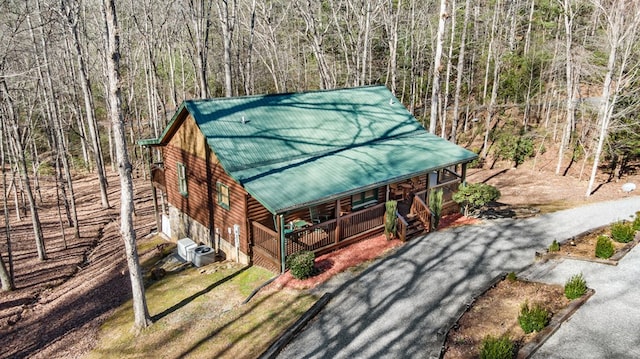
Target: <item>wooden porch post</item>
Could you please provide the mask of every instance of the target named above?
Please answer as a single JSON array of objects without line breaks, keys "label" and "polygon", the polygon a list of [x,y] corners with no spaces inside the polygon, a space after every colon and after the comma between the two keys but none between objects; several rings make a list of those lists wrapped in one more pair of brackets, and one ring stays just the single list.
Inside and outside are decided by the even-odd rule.
[{"label": "wooden porch post", "polygon": [[286,269],[286,242],[284,232],[284,218],[282,214],[276,215],[276,224],[278,229],[278,233],[280,238],[280,251],[281,273],[284,273]]},{"label": "wooden porch post", "polygon": [[428,172],[427,174],[425,190],[425,204],[429,205],[429,200],[430,186],[431,176],[431,172]]},{"label": "wooden porch post", "polygon": [[464,185],[466,185],[466,176],[467,166],[467,162],[466,162],[462,164],[461,177],[461,183]]},{"label": "wooden porch post", "polygon": [[339,243],[341,228],[340,230],[341,214],[340,199],[338,199],[337,201],[336,199],[336,204],[335,211],[336,211],[335,215],[336,219],[335,238],[335,244]]}]

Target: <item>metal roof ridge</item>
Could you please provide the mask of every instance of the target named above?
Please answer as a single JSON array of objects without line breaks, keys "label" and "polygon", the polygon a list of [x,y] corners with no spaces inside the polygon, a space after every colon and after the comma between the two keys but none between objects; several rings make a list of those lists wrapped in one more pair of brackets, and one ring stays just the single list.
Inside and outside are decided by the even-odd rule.
[{"label": "metal roof ridge", "polygon": [[225,97],[217,97],[183,100],[183,103],[193,103],[215,101],[226,101],[246,99],[272,97],[289,97],[295,95],[314,94],[332,92],[351,91],[359,89],[376,88],[384,88],[389,90],[385,85],[364,85],[363,86],[349,87],[344,87],[329,89],[318,89],[308,90],[277,93],[272,93],[248,95]]}]

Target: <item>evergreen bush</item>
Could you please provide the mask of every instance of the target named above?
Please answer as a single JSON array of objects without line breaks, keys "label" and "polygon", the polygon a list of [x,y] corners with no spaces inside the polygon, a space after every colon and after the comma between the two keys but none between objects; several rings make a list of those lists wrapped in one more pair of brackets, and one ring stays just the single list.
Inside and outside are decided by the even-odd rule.
[{"label": "evergreen bush", "polygon": [[385,235],[388,241],[389,240],[396,236],[397,230],[397,213],[396,215],[397,207],[397,201],[393,200],[385,202],[385,221],[384,225]]},{"label": "evergreen bush", "polygon": [[464,213],[466,217],[471,209],[478,209],[490,202],[499,199],[501,194],[499,190],[493,186],[482,183],[476,183],[472,184],[460,184],[457,192],[453,194],[452,199],[464,208]]},{"label": "evergreen bush", "polygon": [[297,279],[304,279],[309,277],[313,274],[314,268],[315,254],[310,251],[304,251],[296,253],[289,256],[286,261],[287,266],[290,270],[293,277]]},{"label": "evergreen bush", "polygon": [[635,217],[632,223],[632,226],[635,231],[640,231],[640,211],[638,211],[635,213]]},{"label": "evergreen bush", "polygon": [[610,238],[603,235],[598,236],[595,251],[595,256],[599,258],[607,259],[611,257],[614,253],[615,249],[613,244]]},{"label": "evergreen bush", "polygon": [[572,276],[565,284],[564,289],[566,298],[572,300],[580,297],[586,293],[587,289],[587,285],[582,273]]},{"label": "evergreen bush", "polygon": [[499,337],[487,336],[483,339],[480,350],[480,359],[511,359],[515,357],[516,351],[516,347],[513,341],[507,335],[503,335]]},{"label": "evergreen bush", "polygon": [[510,281],[513,281],[517,280],[517,277],[516,273],[512,271],[507,274],[506,279]]},{"label": "evergreen bush", "polygon": [[633,227],[632,223],[622,221],[611,224],[611,234],[614,240],[620,243],[627,243],[633,240],[635,235],[635,231]]},{"label": "evergreen bush", "polygon": [[549,252],[556,252],[560,250],[560,244],[555,240],[553,240],[553,241],[550,245],[548,249]]},{"label": "evergreen bush", "polygon": [[518,322],[523,331],[527,334],[535,331],[538,332],[542,330],[549,322],[550,316],[549,312],[544,308],[538,304],[536,304],[530,307],[527,301],[521,305],[520,312],[518,318]]},{"label": "evergreen bush", "polygon": [[443,197],[443,189],[438,189],[436,190],[432,190],[429,197],[429,205],[432,216],[432,229],[438,229],[442,213]]}]

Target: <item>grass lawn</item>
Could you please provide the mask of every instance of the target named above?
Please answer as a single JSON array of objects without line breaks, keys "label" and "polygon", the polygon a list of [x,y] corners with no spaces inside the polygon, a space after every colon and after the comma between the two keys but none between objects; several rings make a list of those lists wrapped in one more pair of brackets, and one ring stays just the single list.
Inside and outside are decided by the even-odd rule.
[{"label": "grass lawn", "polygon": [[[200,358],[204,357],[253,358],[259,355],[290,325],[295,322],[317,299],[303,292],[285,288],[280,290],[261,291],[246,304],[241,304],[254,289],[272,277],[272,273],[257,267],[244,268],[238,263],[216,263],[200,268],[190,268],[177,272],[170,272],[162,279],[148,284],[146,291],[147,303],[155,324],[139,333],[132,332],[133,314],[130,301],[119,308],[101,327],[98,344],[90,354],[88,358]],[[144,267],[150,268],[145,260]]]}]

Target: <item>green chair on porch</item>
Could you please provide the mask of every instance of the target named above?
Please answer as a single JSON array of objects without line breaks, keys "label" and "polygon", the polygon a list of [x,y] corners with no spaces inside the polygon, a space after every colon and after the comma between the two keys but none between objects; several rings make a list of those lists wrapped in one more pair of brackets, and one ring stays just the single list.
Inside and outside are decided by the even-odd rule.
[{"label": "green chair on porch", "polygon": [[309,213],[311,221],[314,224],[318,224],[329,219],[329,216],[320,214],[317,207],[309,207]]}]

